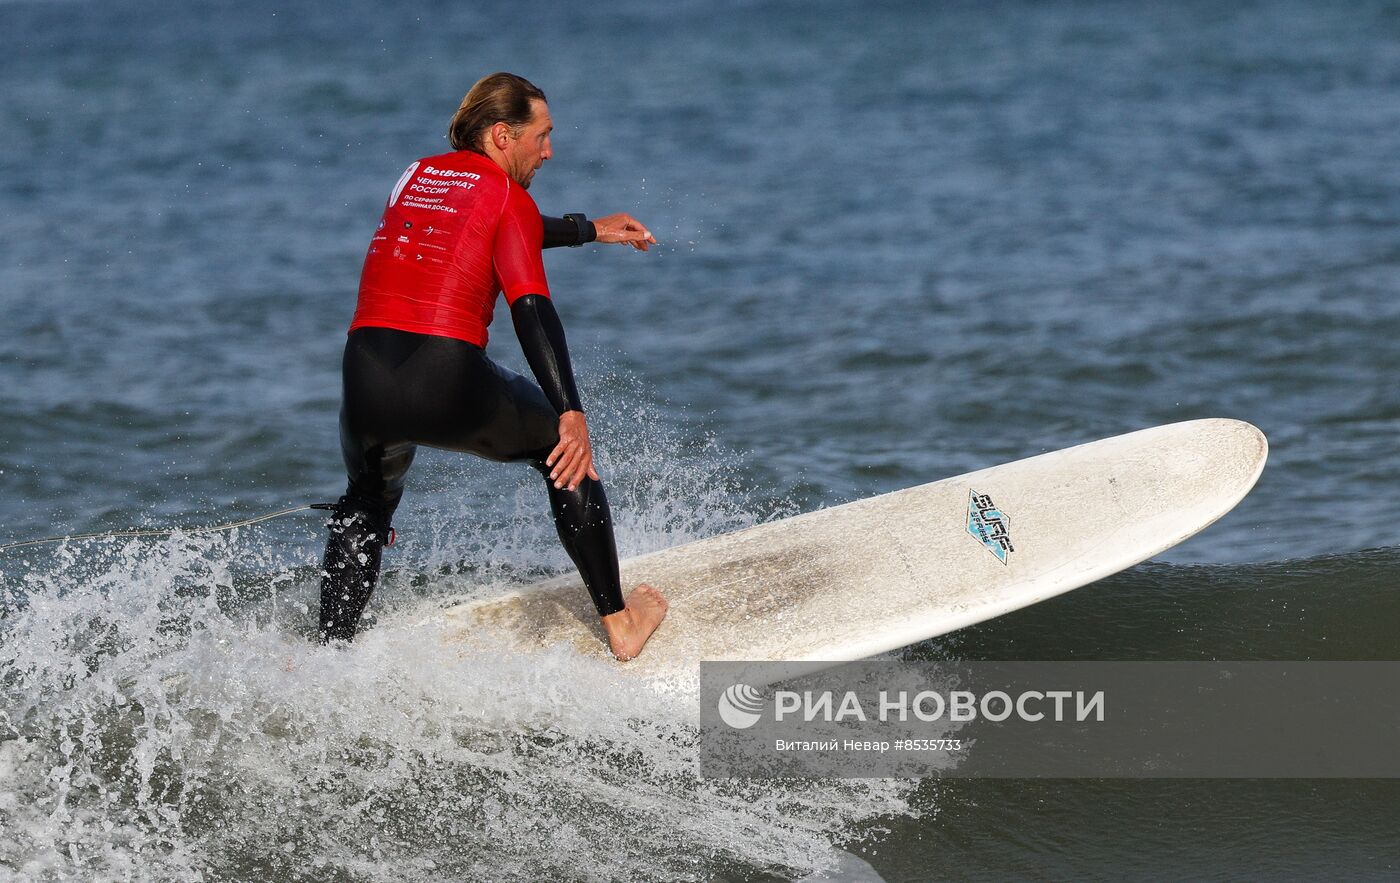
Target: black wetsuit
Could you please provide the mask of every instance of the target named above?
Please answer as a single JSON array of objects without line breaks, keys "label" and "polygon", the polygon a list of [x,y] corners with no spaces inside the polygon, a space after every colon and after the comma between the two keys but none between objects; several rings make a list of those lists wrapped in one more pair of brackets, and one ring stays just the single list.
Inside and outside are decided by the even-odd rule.
[{"label": "black wetsuit", "polygon": [[[555,488],[544,460],[558,442],[558,416],[569,410],[582,410],[572,373],[561,323],[548,297],[527,294],[511,304],[512,323],[539,385],[492,362],[482,348],[463,340],[379,327],[356,328],[348,337],[343,360],[343,404],[340,423],[342,451],[349,476],[348,490],[338,503],[323,565],[320,628],[321,639],[351,639],[377,580],[383,546],[389,536],[391,518],[402,497],[405,476],[419,444],[475,454],[492,460],[528,462],[543,474],[559,539],[579,570],[601,616],[624,609],[610,514],[601,484],[585,476],[574,490]],[[582,244],[597,236],[590,223],[581,229],[573,220],[544,218],[544,247]]]}]

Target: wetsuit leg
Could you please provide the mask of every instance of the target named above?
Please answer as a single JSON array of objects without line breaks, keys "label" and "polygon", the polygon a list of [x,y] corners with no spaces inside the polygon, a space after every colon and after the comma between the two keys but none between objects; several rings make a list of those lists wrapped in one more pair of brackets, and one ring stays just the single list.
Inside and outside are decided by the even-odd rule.
[{"label": "wetsuit leg", "polygon": [[558,441],[558,414],[537,384],[490,361],[483,353],[481,357],[485,371],[478,379],[482,388],[489,388],[498,402],[489,421],[480,427],[463,450],[500,461],[526,461],[543,475],[557,532],[564,547],[580,574],[601,617],[624,610],[617,554],[610,511],[602,483],[585,477],[574,490],[555,488],[545,461]]},{"label": "wetsuit leg", "polygon": [[544,476],[557,532],[565,549],[579,571],[600,616],[605,616],[621,611],[625,606],[621,591],[619,566],[610,512],[602,484],[585,476],[574,491],[556,488],[544,459],[549,454],[547,450],[528,461]]},{"label": "wetsuit leg", "polygon": [[499,462],[529,462],[545,476],[557,532],[602,616],[624,609],[610,514],[601,483],[585,478],[574,491],[554,488],[543,460],[558,441],[558,416],[537,384],[492,362],[480,348],[463,341],[382,328],[360,328],[349,335],[344,362],[344,404],[341,417],[342,449],[350,481],[338,507],[325,557],[321,617],[323,638],[351,638],[378,576],[380,557],[392,515],[402,496],[404,479],[418,444],[471,453]]},{"label": "wetsuit leg", "polygon": [[400,394],[396,376],[399,368],[413,353],[412,340],[381,341],[374,348],[352,335],[343,358],[343,404],[340,416],[341,448],[349,479],[346,493],[340,498],[328,526],[330,531],[323,559],[319,632],[320,641],[351,640],[379,578],[383,549],[390,536],[392,516],[402,496],[405,477],[417,448],[393,428],[394,415],[384,403],[397,401]]},{"label": "wetsuit leg", "polygon": [[328,525],[330,532],[322,564],[322,574],[319,637],[323,644],[331,639],[348,641],[353,638],[360,619],[378,580],[383,549],[390,531],[388,519],[377,510],[364,508],[348,494],[341,497]]},{"label": "wetsuit leg", "polygon": [[407,442],[366,444],[362,436],[346,430],[346,415],[342,409],[342,451],[349,475],[347,491],[339,500],[328,525],[330,532],[322,564],[320,639],[324,642],[332,639],[351,640],[378,580],[383,548],[390,538],[392,516],[402,496],[404,479],[417,447]]}]

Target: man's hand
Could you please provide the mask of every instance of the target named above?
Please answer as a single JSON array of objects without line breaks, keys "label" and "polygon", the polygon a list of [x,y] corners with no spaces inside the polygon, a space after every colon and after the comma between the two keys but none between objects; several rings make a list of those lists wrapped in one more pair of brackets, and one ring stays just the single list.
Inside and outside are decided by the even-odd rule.
[{"label": "man's hand", "polygon": [[596,233],[596,241],[600,243],[628,243],[638,250],[647,251],[650,244],[656,244],[657,241],[651,233],[633,217],[623,212],[592,220]]},{"label": "man's hand", "polygon": [[544,461],[551,469],[550,478],[557,488],[575,489],[586,475],[596,481],[601,480],[594,467],[586,419],[582,411],[567,411],[559,417],[559,442]]}]

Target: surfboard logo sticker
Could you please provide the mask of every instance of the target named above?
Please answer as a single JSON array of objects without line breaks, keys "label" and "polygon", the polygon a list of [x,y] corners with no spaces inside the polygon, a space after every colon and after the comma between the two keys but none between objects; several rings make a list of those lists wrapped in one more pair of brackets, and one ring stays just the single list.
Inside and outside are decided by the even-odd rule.
[{"label": "surfboard logo sticker", "polygon": [[996,506],[988,495],[980,494],[971,489],[967,518],[967,531],[1004,564],[1008,564],[1008,557],[1014,550],[1010,537],[1010,528],[1009,517]]}]

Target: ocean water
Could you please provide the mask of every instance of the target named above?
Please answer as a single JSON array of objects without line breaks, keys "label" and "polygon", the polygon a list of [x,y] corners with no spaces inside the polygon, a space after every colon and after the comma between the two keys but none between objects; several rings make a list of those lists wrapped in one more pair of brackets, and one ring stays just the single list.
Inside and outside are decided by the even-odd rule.
[{"label": "ocean water", "polygon": [[[550,95],[556,150],[530,190],[546,213],[631,211],[662,240],[649,254],[596,246],[546,254],[626,556],[1158,423],[1218,415],[1253,421],[1271,440],[1271,460],[1256,490],[1222,522],[1149,563],[1060,598],[905,651],[917,659],[1395,659],[1400,618],[1400,463],[1394,453],[1400,418],[1400,4],[1066,2],[534,4],[249,3],[0,2],[0,543],[60,534],[221,523],[339,495],[338,362],[364,250],[388,191],[408,160],[446,149],[446,121],[473,80],[499,68],[527,75]],[[633,690],[603,658],[442,656],[425,619],[446,602],[490,595],[565,567],[534,473],[426,450],[415,465],[370,628],[347,654],[310,645],[321,519],[303,512],[226,534],[87,541],[0,554],[0,881],[59,880],[860,880],[1134,878],[1394,878],[1400,870],[1400,788],[1385,781],[970,781],[728,782],[697,777],[695,697]],[[507,322],[489,347],[494,358],[525,371]]]}]

